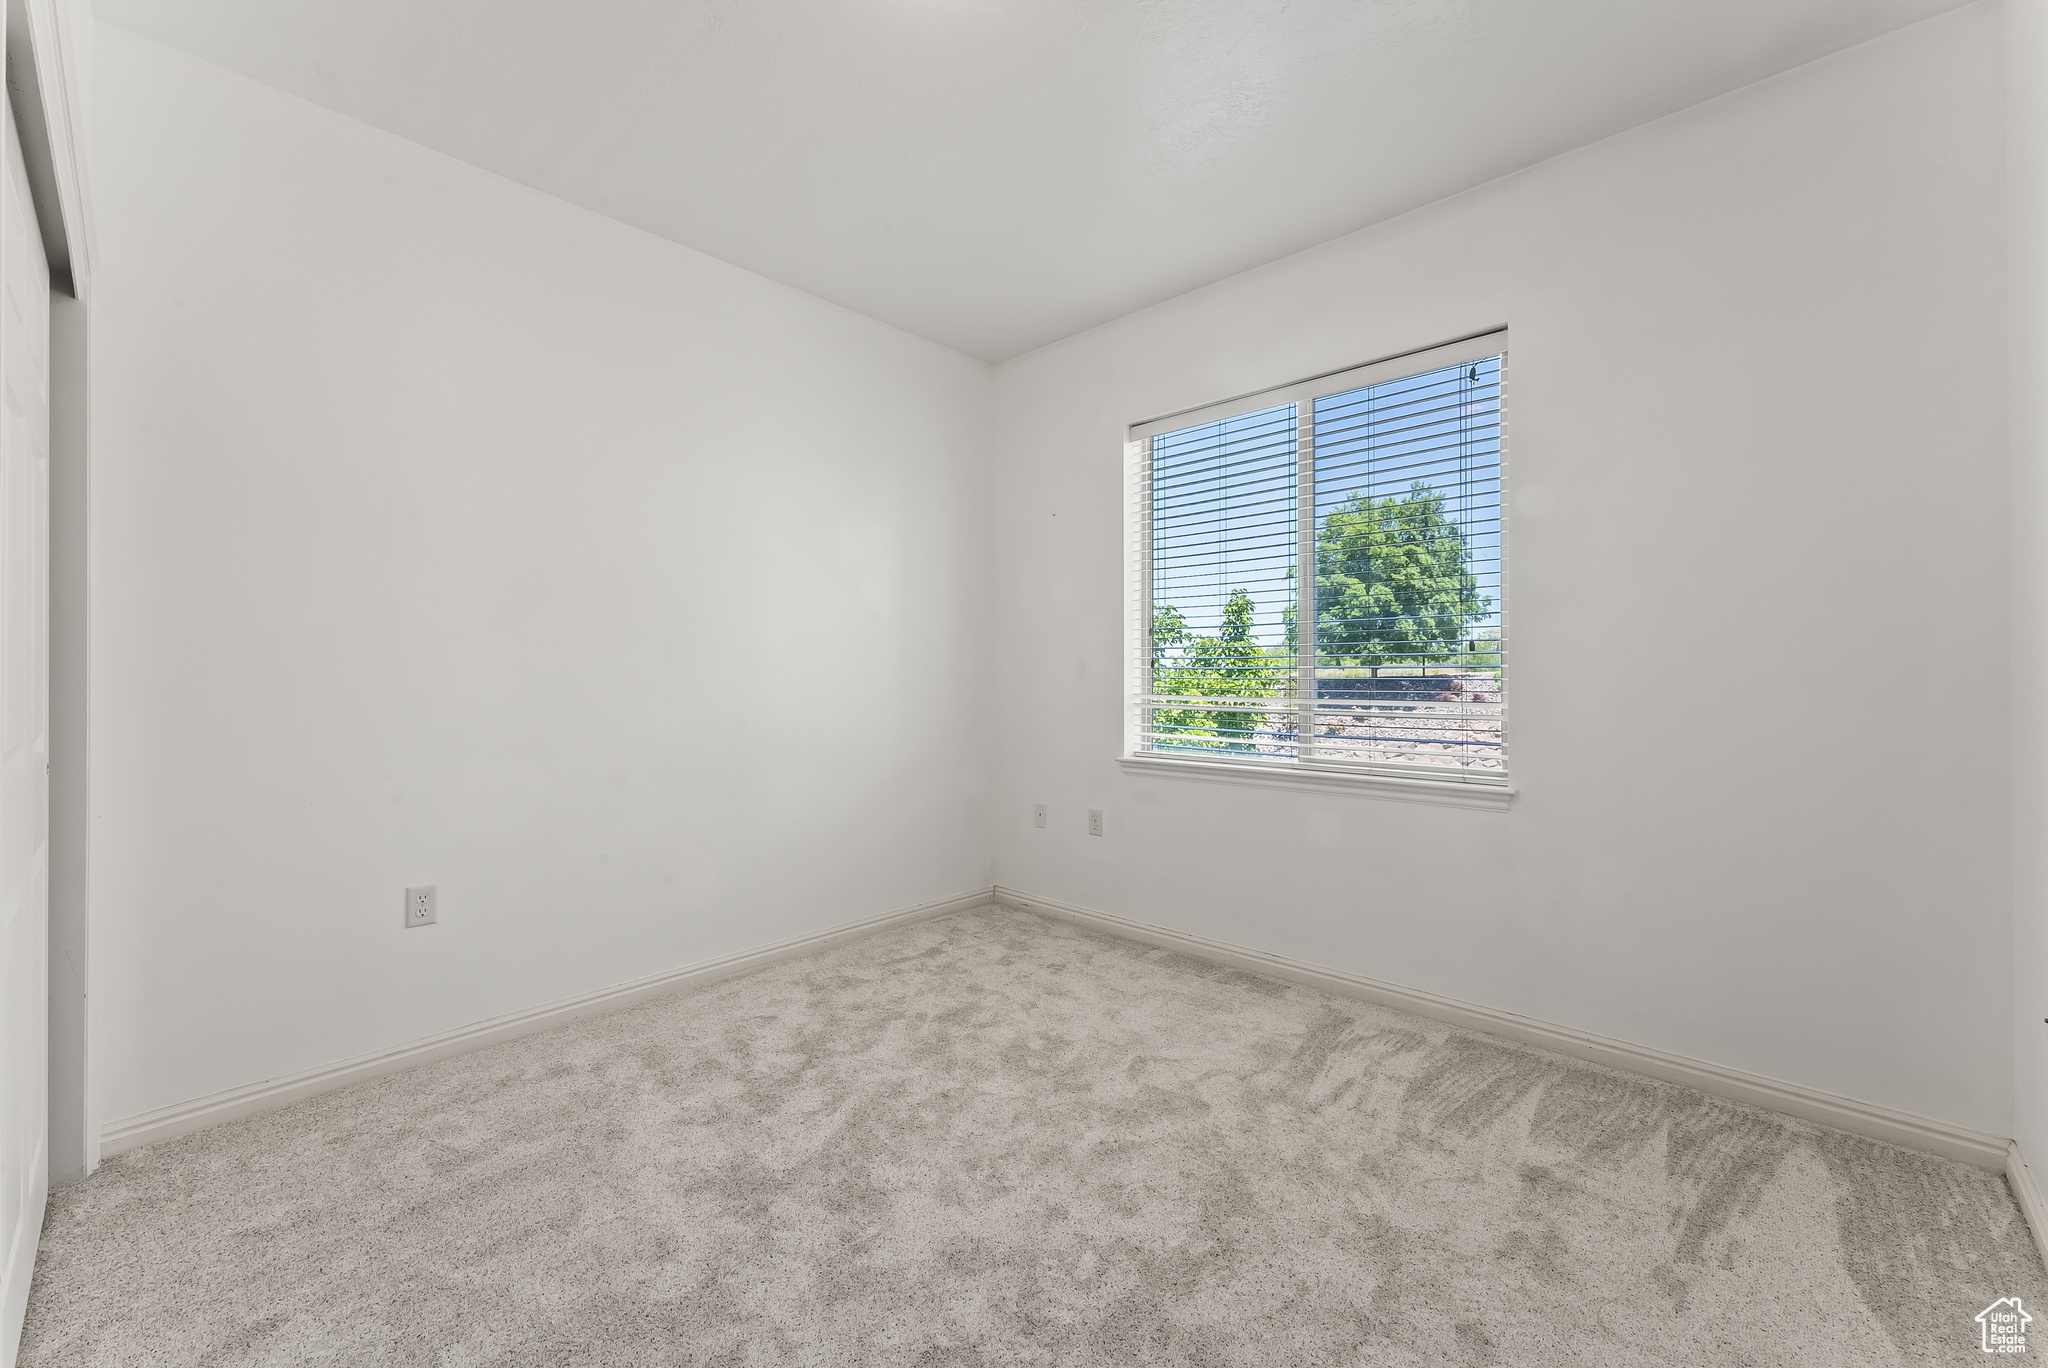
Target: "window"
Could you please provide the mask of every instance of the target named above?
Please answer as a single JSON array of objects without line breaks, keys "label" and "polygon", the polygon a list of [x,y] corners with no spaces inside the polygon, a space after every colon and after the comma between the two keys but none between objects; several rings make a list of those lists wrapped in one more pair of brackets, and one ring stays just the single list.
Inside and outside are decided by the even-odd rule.
[{"label": "window", "polygon": [[1139,425],[1131,429],[1131,666],[1128,762],[1295,775],[1316,783],[1399,780],[1438,792],[1460,785],[1473,796],[1507,794],[1504,544],[1501,511],[1506,334],[1498,333]]}]

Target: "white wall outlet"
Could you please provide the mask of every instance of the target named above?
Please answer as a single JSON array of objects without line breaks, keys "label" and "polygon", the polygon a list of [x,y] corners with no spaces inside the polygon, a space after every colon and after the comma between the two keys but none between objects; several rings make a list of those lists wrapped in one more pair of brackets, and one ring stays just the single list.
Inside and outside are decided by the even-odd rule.
[{"label": "white wall outlet", "polygon": [[437,921],[437,886],[430,885],[406,888],[405,896],[405,925],[410,928],[432,924]]},{"label": "white wall outlet", "polygon": [[1047,804],[1040,803],[1034,806],[1034,827],[1042,829],[1047,827]]},{"label": "white wall outlet", "polygon": [[1102,809],[1088,809],[1088,835],[1100,837],[1104,835],[1104,813]]}]

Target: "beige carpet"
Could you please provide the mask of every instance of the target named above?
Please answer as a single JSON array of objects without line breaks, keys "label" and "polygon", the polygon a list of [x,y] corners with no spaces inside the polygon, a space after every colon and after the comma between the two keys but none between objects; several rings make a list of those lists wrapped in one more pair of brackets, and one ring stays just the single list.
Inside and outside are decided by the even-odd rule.
[{"label": "beige carpet", "polygon": [[1383,1010],[1192,961],[1014,911],[955,914],[610,1017],[407,1072],[111,1160],[89,1181],[54,1194],[31,1303],[21,1365],[1092,1364],[1912,1365],[1981,1362],[1973,1316],[2000,1295],[2048,1307],[2048,1281],[2000,1177]]}]

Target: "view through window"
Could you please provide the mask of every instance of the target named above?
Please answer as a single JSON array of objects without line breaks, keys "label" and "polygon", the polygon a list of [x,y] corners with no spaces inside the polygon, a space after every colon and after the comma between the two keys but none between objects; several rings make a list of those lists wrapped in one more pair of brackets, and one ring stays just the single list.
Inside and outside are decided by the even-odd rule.
[{"label": "view through window", "polygon": [[1503,629],[1501,496],[1504,347],[1498,334],[1483,343],[1387,363],[1243,401],[1204,421],[1202,413],[1145,425],[1140,478],[1147,615],[1141,661],[1140,748],[1194,758],[1349,769],[1496,783],[1505,781],[1506,641]]}]

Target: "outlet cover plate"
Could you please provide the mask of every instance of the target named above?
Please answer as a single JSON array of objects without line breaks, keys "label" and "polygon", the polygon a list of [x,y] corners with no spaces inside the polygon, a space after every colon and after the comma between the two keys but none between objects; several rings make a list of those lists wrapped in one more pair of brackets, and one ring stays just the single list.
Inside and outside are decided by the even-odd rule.
[{"label": "outlet cover plate", "polygon": [[407,887],[405,894],[405,924],[408,928],[434,924],[437,920],[437,885]]}]

